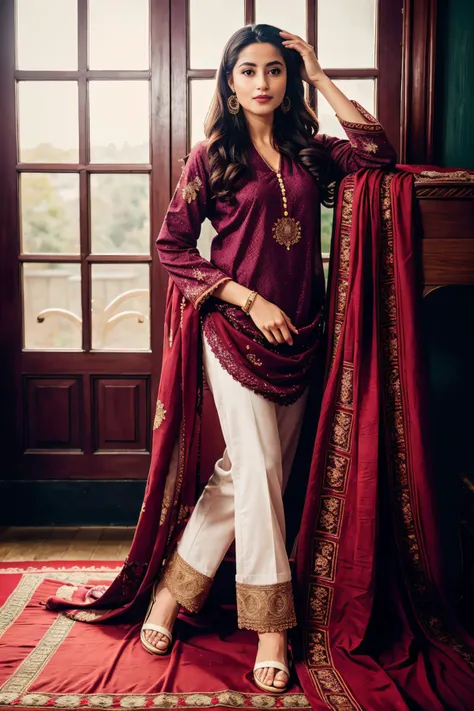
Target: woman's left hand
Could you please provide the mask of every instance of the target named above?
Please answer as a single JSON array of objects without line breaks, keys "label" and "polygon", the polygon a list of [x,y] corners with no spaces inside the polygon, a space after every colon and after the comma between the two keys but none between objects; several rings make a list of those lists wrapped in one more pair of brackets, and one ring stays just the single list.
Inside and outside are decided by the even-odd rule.
[{"label": "woman's left hand", "polygon": [[281,30],[280,34],[282,37],[283,44],[286,48],[298,51],[302,57],[304,63],[301,68],[301,78],[308,83],[313,85],[325,75],[317,58],[314,51],[314,47],[310,45],[300,37],[294,34]]}]

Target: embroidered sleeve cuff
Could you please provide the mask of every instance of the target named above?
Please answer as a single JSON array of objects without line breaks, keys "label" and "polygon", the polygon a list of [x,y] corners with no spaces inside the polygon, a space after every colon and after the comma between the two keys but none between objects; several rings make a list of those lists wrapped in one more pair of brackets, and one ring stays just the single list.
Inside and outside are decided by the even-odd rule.
[{"label": "embroidered sleeve cuff", "polygon": [[209,287],[198,296],[194,301],[194,308],[196,309],[200,307],[213,293],[220,285],[228,281],[233,280],[229,277],[224,277],[219,279],[219,280]]},{"label": "embroidered sleeve cuff", "polygon": [[336,114],[336,116],[343,127],[346,131],[355,132],[371,133],[379,132],[383,133],[384,129],[378,120],[367,111],[355,100],[351,100],[351,102],[369,123],[350,122],[343,119]]}]

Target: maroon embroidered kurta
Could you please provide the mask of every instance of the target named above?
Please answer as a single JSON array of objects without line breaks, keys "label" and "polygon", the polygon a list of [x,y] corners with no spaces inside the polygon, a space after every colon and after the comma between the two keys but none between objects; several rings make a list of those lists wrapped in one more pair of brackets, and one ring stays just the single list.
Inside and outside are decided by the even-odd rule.
[{"label": "maroon embroidered kurta", "polygon": [[[282,191],[277,177],[252,145],[249,158],[252,174],[246,184],[236,193],[234,205],[212,197],[208,179],[207,140],[196,144],[190,154],[170,204],[156,243],[161,262],[186,298],[199,307],[218,285],[229,278],[259,293],[285,311],[297,325],[304,325],[311,317],[310,305],[313,296],[315,309],[321,304],[324,290],[320,237],[320,200],[316,181],[307,170],[294,159],[281,155],[280,171],[286,195],[289,216],[300,223],[301,236],[298,242],[287,248],[275,239],[274,225],[283,215]],[[356,124],[339,119],[347,134],[348,140],[319,134],[314,139],[327,147],[333,167],[332,178],[338,179],[361,168],[388,167],[395,163],[396,155],[381,125],[357,103],[352,101],[370,124]],[[196,247],[202,223],[208,217],[217,233],[212,242],[210,262],[200,255]]]},{"label": "maroon embroidered kurta", "polygon": [[[226,280],[232,280],[253,290],[280,307],[299,329],[315,323],[323,304],[325,291],[321,252],[320,219],[320,194],[315,179],[298,161],[282,154],[278,174],[269,167],[252,144],[249,153],[249,177],[235,194],[235,201],[230,203],[213,197],[209,185],[209,167],[206,141],[201,141],[194,146],[185,165],[156,242],[161,262],[184,296],[198,308],[210,297],[215,289]],[[328,150],[331,166],[331,179],[338,180],[347,174],[362,168],[390,167],[395,164],[396,154],[380,124],[355,101],[353,103],[370,124],[352,123],[339,119],[347,134],[348,140],[318,134],[314,140],[322,143]],[[239,380],[254,390],[252,382],[229,354],[229,342],[218,329],[216,312],[222,314],[228,322],[268,349],[272,348],[240,308],[212,298],[206,305],[203,321],[203,330],[221,364]],[[202,223],[207,217],[218,234],[212,239],[210,262],[199,254],[197,245]],[[280,353],[291,354],[288,346],[279,346]],[[310,345],[301,343],[301,350],[307,350]],[[314,327],[307,337],[316,336]]]}]

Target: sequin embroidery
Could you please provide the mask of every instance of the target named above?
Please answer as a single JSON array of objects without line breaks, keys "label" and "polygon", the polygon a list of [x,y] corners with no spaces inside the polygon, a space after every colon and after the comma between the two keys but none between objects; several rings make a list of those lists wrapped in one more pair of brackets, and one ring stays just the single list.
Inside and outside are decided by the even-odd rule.
[{"label": "sequin embroidery", "polygon": [[183,199],[190,203],[197,198],[197,194],[199,190],[202,186],[202,182],[199,176],[196,176],[193,180],[183,187],[182,192]]}]

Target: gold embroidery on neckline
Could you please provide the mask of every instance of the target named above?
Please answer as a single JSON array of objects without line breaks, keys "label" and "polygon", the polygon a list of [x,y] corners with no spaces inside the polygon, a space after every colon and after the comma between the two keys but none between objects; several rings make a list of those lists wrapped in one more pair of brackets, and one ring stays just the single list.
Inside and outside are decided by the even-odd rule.
[{"label": "gold embroidery on neckline", "polygon": [[288,207],[288,200],[285,186],[281,172],[282,164],[282,156],[280,153],[280,160],[278,169],[276,170],[271,166],[256,148],[255,149],[265,163],[276,176],[278,181],[282,196],[283,212],[283,216],[275,222],[272,230],[274,239],[289,251],[291,247],[299,242],[301,238],[301,226],[300,222],[289,216]]}]

